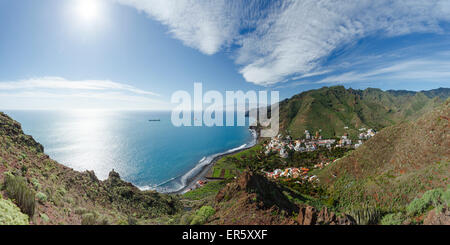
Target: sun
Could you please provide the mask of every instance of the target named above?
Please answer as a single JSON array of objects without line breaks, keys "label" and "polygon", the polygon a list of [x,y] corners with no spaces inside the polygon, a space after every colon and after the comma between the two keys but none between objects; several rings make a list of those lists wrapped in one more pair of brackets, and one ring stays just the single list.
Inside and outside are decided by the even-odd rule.
[{"label": "sun", "polygon": [[98,21],[101,16],[101,10],[99,0],[76,0],[75,2],[76,6],[75,10],[78,17],[81,21],[91,23]]}]

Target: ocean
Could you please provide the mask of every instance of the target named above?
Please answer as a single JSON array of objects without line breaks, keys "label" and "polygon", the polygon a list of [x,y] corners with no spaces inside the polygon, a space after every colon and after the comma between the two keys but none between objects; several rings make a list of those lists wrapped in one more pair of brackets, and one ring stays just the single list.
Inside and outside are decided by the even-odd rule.
[{"label": "ocean", "polygon": [[[31,135],[44,146],[45,153],[58,162],[79,171],[93,170],[99,179],[106,179],[113,168],[125,180],[130,182],[142,189],[154,189],[161,192],[172,192],[183,188],[188,180],[199,172],[202,166],[209,164],[213,158],[219,154],[246,147],[254,143],[254,136],[247,126],[219,127],[176,127],[172,125],[170,112],[144,111],[4,111],[11,117],[22,124],[24,132]],[[153,119],[160,119],[160,121],[148,121]]]}]

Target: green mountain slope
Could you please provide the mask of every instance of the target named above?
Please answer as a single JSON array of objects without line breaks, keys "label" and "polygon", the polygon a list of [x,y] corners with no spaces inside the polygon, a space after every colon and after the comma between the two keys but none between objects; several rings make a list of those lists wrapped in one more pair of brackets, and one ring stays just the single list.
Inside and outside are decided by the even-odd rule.
[{"label": "green mountain slope", "polygon": [[440,187],[445,189],[449,185],[450,169],[450,128],[449,124],[450,116],[450,98],[444,104],[425,114],[421,117],[411,122],[404,122],[384,129],[352,153],[326,168],[318,174],[321,182],[325,184],[343,209],[352,208],[358,205],[376,207],[386,211],[400,211],[415,198],[419,196],[426,191]]},{"label": "green mountain slope", "polygon": [[434,90],[418,92],[404,91],[383,91],[379,89],[370,88],[363,90],[346,89],[342,86],[336,86],[334,87],[325,87],[320,89],[307,91],[280,102],[280,122],[281,132],[289,134],[295,137],[303,137],[305,129],[313,132],[321,130],[321,135],[328,138],[341,136],[346,133],[355,138],[359,132],[358,129],[364,127],[378,130],[405,120],[409,120],[414,119],[442,103],[444,99],[448,98],[450,89],[444,88]]}]

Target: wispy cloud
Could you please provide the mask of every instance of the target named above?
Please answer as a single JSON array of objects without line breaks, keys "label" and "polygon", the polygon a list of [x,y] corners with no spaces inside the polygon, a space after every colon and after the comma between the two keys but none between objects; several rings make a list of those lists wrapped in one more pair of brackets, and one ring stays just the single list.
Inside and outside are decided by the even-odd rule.
[{"label": "wispy cloud", "polygon": [[348,83],[356,82],[375,81],[382,79],[385,81],[408,81],[412,82],[417,81],[421,82],[425,81],[432,82],[446,80],[450,81],[450,61],[442,60],[417,59],[415,60],[410,60],[401,62],[397,62],[394,64],[383,65],[383,67],[375,67],[367,71],[353,71],[327,77],[314,82],[319,84]]},{"label": "wispy cloud", "polygon": [[116,0],[121,3],[132,6],[141,11],[143,11],[153,18],[161,22],[170,28],[170,33],[176,38],[181,40],[186,45],[197,49],[206,54],[214,54],[223,46],[231,43],[233,39],[238,33],[237,27],[239,24],[239,12],[237,8],[229,4],[224,0],[212,1],[166,1],[150,0],[146,1],[136,0]]},{"label": "wispy cloud", "polygon": [[158,109],[162,110],[170,108],[170,104],[159,99],[160,95],[156,93],[140,89],[130,85],[106,80],[70,80],[59,77],[44,77],[40,78],[34,78],[16,81],[10,81],[0,82],[0,103],[3,109],[71,109],[84,108],[111,109]]},{"label": "wispy cloud", "polygon": [[0,90],[30,89],[55,89],[88,90],[111,90],[126,91],[138,94],[146,95],[159,96],[159,94],[139,89],[132,86],[128,85],[107,80],[89,80],[73,81],[69,80],[59,77],[43,77],[41,78],[34,78],[23,80],[18,81],[0,82]]},{"label": "wispy cloud", "polygon": [[402,1],[380,0],[375,1],[369,0],[354,1],[350,0],[335,1],[331,0],[275,1],[249,1],[217,0],[212,1],[174,0],[115,0],[122,4],[134,7],[167,26],[171,34],[186,45],[197,49],[206,54],[210,55],[225,49],[236,46],[232,56],[237,64],[241,66],[240,72],[246,81],[261,85],[269,85],[289,80],[293,77],[306,77],[324,73],[322,66],[325,59],[334,51],[342,46],[349,45],[360,39],[373,35],[385,37],[392,37],[414,33],[446,33],[439,23],[450,21],[450,0],[414,0]]}]

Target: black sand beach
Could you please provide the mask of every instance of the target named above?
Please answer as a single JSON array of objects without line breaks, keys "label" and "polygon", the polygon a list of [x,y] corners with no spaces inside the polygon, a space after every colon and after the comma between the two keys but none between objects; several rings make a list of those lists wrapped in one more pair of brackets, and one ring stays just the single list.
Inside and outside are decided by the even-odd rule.
[{"label": "black sand beach", "polygon": [[218,155],[208,164],[202,167],[201,171],[200,171],[195,175],[187,180],[186,185],[186,186],[179,190],[174,192],[170,192],[169,194],[183,194],[187,192],[196,188],[197,183],[199,180],[206,181],[211,181],[206,178],[207,175],[217,161],[226,156],[230,155],[235,154],[248,149],[256,145],[259,138],[256,131],[252,130],[254,132],[252,132],[254,136],[254,140],[246,145],[246,146],[240,149],[234,150],[236,151],[225,152],[222,154]]}]

